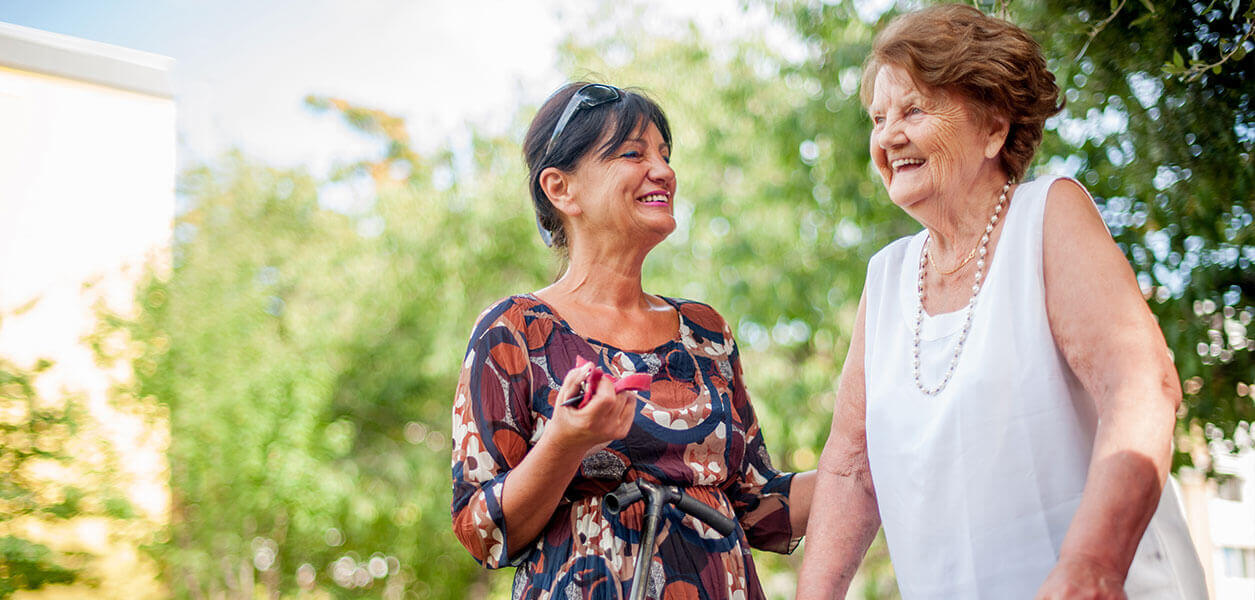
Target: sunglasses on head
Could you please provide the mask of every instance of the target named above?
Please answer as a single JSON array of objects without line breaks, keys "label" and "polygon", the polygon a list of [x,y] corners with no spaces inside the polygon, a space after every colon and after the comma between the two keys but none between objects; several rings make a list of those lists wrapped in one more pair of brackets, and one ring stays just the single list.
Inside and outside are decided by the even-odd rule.
[{"label": "sunglasses on head", "polygon": [[566,105],[547,143],[544,154],[546,156],[551,152],[556,142],[575,113],[582,109],[589,109],[620,100],[623,96],[622,91],[613,86],[602,84],[587,84],[575,92]]}]

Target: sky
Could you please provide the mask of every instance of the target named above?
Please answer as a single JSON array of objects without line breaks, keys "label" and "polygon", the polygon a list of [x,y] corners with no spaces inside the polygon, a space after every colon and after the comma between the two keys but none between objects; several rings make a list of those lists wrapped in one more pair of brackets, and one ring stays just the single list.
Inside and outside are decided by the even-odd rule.
[{"label": "sky", "polygon": [[[212,159],[232,147],[276,166],[305,166],[318,175],[332,166],[371,153],[373,145],[329,114],[315,114],[303,106],[307,94],[335,96],[406,117],[416,146],[421,150],[464,145],[469,122],[487,131],[503,131],[522,107],[537,105],[565,80],[557,67],[557,46],[580,11],[593,4],[576,0],[303,0],[299,2],[259,2],[249,0],[0,0],[0,21],[162,55],[176,59],[171,76],[178,111],[179,163],[184,166]],[[765,10],[743,11],[738,0],[706,0],[689,2],[646,2],[651,17],[674,21],[696,20],[705,29],[727,32],[762,26],[769,18]]]}]

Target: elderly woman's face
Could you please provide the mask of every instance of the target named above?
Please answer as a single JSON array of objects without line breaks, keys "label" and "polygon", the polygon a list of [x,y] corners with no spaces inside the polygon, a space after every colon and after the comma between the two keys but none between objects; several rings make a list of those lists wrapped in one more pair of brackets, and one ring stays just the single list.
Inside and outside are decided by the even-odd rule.
[{"label": "elderly woman's face", "polygon": [[905,70],[896,66],[883,66],[875,78],[872,101],[868,109],[873,125],[870,141],[870,153],[891,199],[898,206],[908,210],[921,202],[963,193],[970,188],[988,160],[996,160],[1002,140],[990,126],[986,126],[955,94],[918,87]]}]

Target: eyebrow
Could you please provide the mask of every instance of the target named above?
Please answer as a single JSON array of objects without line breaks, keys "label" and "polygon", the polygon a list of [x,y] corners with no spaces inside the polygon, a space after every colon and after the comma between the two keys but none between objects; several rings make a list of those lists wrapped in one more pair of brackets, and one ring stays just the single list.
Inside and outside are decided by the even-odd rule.
[{"label": "eyebrow", "polygon": [[[927,97],[917,91],[913,91],[901,97],[901,104],[926,104]],[[882,110],[884,109],[874,103],[873,103],[867,107],[867,113],[873,113],[878,110]]]},{"label": "eyebrow", "polygon": [[[642,144],[647,146],[648,144],[647,140],[642,136],[630,138],[624,140],[624,144],[629,142]],[[665,148],[669,151],[671,148],[670,144],[665,141],[659,144],[659,148]]]}]

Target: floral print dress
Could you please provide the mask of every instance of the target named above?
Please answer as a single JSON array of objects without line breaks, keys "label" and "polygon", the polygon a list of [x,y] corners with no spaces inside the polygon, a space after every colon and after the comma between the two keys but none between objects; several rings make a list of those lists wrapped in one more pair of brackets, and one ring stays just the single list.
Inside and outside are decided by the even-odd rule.
[{"label": "floral print dress", "polygon": [[[637,502],[614,516],[603,510],[602,497],[622,482],[639,479],[683,487],[690,495],[738,521],[739,527],[726,538],[673,506],[665,507],[657,535],[657,551],[649,571],[648,598],[751,599],[763,597],[748,547],[787,553],[796,546],[789,520],[788,496],[793,475],[772,468],[742,377],[738,351],[726,322],[711,307],[697,302],[665,298],[678,312],[680,325],[675,338],[648,352],[625,351],[575,333],[553,309],[531,294],[502,299],[480,315],[468,346],[453,405],[452,518],[456,537],[487,568],[516,567],[513,598],[620,598],[628,596],[637,556],[644,502]],[[629,373],[649,373],[653,378],[649,391],[639,393],[634,423],[628,436],[586,456],[545,528],[532,543],[507,557],[508,535],[500,498],[506,476],[540,438],[553,409],[563,377],[575,364],[576,357],[583,357],[617,378]]]}]

